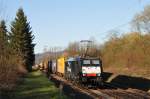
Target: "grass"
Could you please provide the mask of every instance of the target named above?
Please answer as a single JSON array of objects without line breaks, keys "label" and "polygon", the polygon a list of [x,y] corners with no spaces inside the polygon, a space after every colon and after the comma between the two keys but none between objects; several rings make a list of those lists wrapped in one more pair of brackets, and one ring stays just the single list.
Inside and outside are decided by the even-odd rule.
[{"label": "grass", "polygon": [[33,72],[28,74],[25,78],[23,82],[23,83],[18,86],[17,87],[14,93],[14,98],[12,99],[66,99],[68,98],[64,95],[61,95],[59,89],[55,87],[54,83],[50,82],[40,71],[35,71]]}]

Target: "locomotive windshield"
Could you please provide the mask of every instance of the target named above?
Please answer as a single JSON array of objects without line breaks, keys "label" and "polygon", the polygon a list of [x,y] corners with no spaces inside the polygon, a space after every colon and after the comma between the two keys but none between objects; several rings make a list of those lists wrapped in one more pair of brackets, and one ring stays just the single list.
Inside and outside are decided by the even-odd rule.
[{"label": "locomotive windshield", "polygon": [[83,65],[88,66],[100,66],[100,60],[98,59],[84,59],[82,63]]},{"label": "locomotive windshield", "polygon": [[86,65],[90,65],[91,64],[90,60],[83,60],[83,64]]},{"label": "locomotive windshield", "polygon": [[85,66],[100,66],[101,64],[99,59],[83,59],[82,64]]},{"label": "locomotive windshield", "polygon": [[100,61],[98,60],[92,60],[92,64],[95,65],[99,65],[100,63]]}]

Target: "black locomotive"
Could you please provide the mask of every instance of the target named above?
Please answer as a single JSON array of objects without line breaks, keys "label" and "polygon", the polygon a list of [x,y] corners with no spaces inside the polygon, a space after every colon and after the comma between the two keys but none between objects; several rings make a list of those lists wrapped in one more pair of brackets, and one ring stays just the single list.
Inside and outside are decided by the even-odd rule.
[{"label": "black locomotive", "polygon": [[102,77],[102,71],[103,73],[102,65],[102,61],[98,58],[83,58],[77,57],[79,58],[69,58],[69,59],[65,61],[65,77],[66,79],[76,83],[88,84],[101,85],[103,84]]}]

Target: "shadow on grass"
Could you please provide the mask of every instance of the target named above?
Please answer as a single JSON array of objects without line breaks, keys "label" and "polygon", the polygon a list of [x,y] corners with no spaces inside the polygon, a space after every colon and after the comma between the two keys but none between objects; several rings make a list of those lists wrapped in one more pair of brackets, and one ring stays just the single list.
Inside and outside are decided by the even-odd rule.
[{"label": "shadow on grass", "polygon": [[[119,88],[126,89],[130,88],[137,89],[145,91],[149,91],[150,89],[150,80],[145,78],[139,77],[133,77],[125,75],[119,75],[115,77],[109,82],[109,83],[118,87]],[[104,72],[103,75],[103,79],[105,83],[113,74],[114,73]]]},{"label": "shadow on grass", "polygon": [[150,80],[148,79],[147,79],[140,77],[134,77],[123,75],[119,75],[117,76],[113,79],[112,79],[111,83],[113,84],[117,84],[122,86],[118,86],[118,87],[126,89],[131,88],[137,89],[141,90],[146,91],[150,90]]},{"label": "shadow on grass", "polygon": [[114,73],[103,72],[103,81],[106,82],[113,74]]}]

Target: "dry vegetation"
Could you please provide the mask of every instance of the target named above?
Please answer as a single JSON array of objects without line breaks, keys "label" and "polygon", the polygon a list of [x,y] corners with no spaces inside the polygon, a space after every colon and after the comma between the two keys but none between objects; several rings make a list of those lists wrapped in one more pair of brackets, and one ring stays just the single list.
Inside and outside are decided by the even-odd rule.
[{"label": "dry vegetation", "polygon": [[16,86],[20,81],[23,75],[24,76],[27,72],[27,71],[24,66],[23,64],[22,66],[22,62],[21,58],[20,58],[12,53],[10,49],[9,50],[5,49],[5,52],[1,52],[4,54],[1,54],[0,59],[0,99],[2,98],[3,99],[9,99],[11,91],[13,91]]},{"label": "dry vegetation", "polygon": [[135,16],[132,21],[132,30],[137,32],[133,32],[120,37],[116,37],[118,36],[112,38],[107,42],[104,45],[102,49],[102,57],[104,64],[105,70],[110,72],[127,74],[128,75],[141,76],[149,78],[150,76],[149,72],[150,72],[150,32],[150,5],[149,5],[145,7],[144,10],[136,15]]},{"label": "dry vegetation", "polygon": [[102,57],[104,66],[106,71],[118,73],[131,74],[137,74],[145,76],[147,75],[147,78],[149,74],[148,72],[150,68],[150,35],[148,34],[143,35],[139,33],[131,33],[129,34],[128,34],[118,38],[117,37],[109,40],[109,41],[104,44],[102,51]]},{"label": "dry vegetation", "polygon": [[[13,90],[17,83],[20,79],[20,77],[26,73],[27,72],[25,68],[22,66],[20,58],[19,58],[15,55],[10,52],[12,50],[5,48],[5,51],[2,52],[2,50],[0,51],[4,54],[1,54],[0,59],[0,97],[3,99],[7,98],[5,99],[7,99],[8,95],[10,95],[9,91],[10,93]],[[0,47],[2,47],[1,45]]]}]

